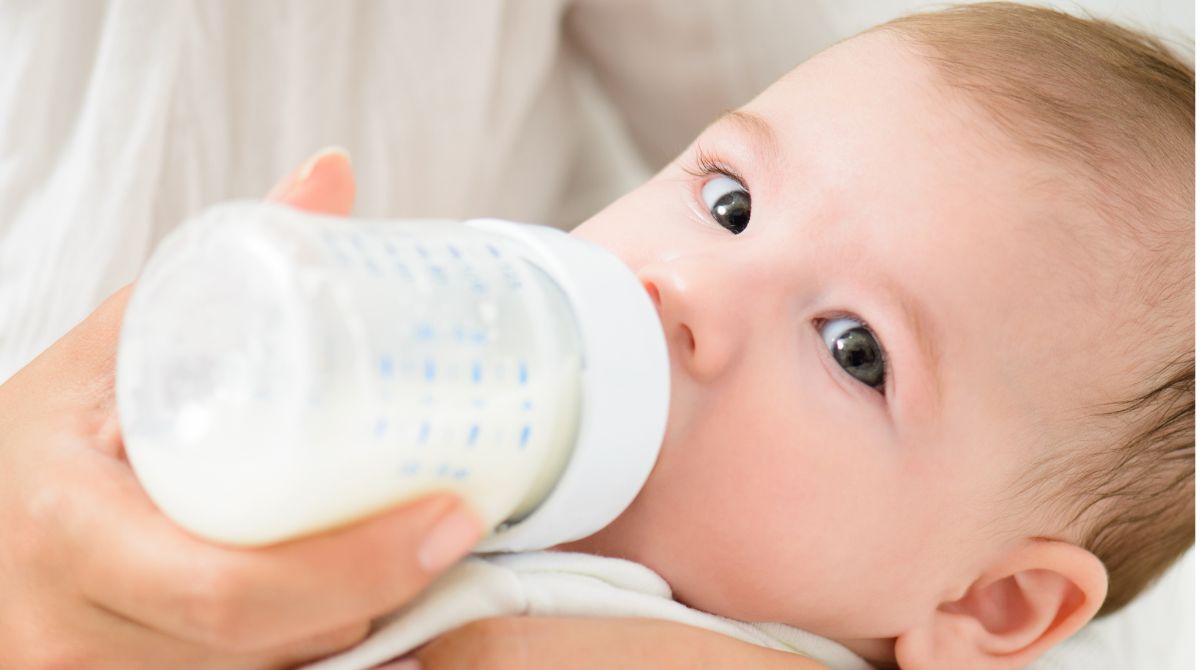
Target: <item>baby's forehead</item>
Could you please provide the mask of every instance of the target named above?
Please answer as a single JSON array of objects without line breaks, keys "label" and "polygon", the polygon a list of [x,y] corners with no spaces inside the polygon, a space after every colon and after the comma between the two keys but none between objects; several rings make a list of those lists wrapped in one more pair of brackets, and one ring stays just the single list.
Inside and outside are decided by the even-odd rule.
[{"label": "baby's forehead", "polygon": [[1023,164],[1030,157],[1017,150],[1017,143],[990,120],[988,112],[975,100],[947,84],[926,56],[899,38],[883,32],[872,32],[846,40],[818,54],[791,70],[743,108],[764,118],[775,131],[785,153],[801,154],[811,163],[821,163],[835,152],[912,168],[946,167],[957,172],[968,166],[984,184],[996,170],[1019,164],[1013,175],[1041,172]]},{"label": "baby's forehead", "polygon": [[[972,339],[1004,352],[995,361],[1007,365],[1008,385],[1016,389],[1035,383],[1067,388],[1117,373],[1103,359],[1137,344],[1129,314],[1138,308],[1139,297],[1130,276],[1147,268],[1145,251],[1097,212],[1092,185],[1068,162],[1031,150],[1025,140],[1000,127],[978,101],[948,85],[926,57],[894,36],[876,33],[850,39],[800,65],[744,108],[768,124],[777,146],[763,199],[751,184],[755,199],[783,203],[802,226],[811,224],[811,233],[834,238],[843,228],[858,231],[839,239],[843,250],[872,241],[878,243],[860,255],[925,299],[946,338]],[[971,357],[970,341],[948,345]]]},{"label": "baby's forehead", "polygon": [[869,32],[841,42],[793,69],[745,108],[767,122],[775,136],[784,162],[799,179],[817,175],[825,168],[833,168],[828,178],[841,178],[840,185],[862,197],[907,194],[910,201],[923,199],[929,209],[965,202],[970,208],[956,211],[943,225],[959,228],[965,218],[991,219],[1006,236],[1019,236],[1041,263],[1067,263],[1095,282],[1094,272],[1129,252],[1134,242],[1096,212],[1096,184],[1081,173],[1073,162],[1050,151],[1038,152],[1036,140],[1000,126],[985,103],[946,82],[925,53],[888,32]]}]

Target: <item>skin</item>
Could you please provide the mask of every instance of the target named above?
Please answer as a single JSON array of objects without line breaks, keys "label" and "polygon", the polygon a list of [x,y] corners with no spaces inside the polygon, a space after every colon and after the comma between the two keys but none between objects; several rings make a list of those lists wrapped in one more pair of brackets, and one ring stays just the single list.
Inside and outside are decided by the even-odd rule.
[{"label": "skin", "polygon": [[[7,668],[218,668],[222,670],[284,668],[353,645],[368,634],[370,620],[414,596],[452,560],[465,553],[483,531],[476,517],[453,495],[432,495],[348,528],[267,548],[248,550],[214,546],[193,538],[170,523],[146,497],[125,459],[113,401],[113,372],[120,321],[131,287],[127,286],[0,387],[0,548],[0,622],[0,666]],[[325,213],[347,213],[353,196],[353,179],[344,157],[330,156],[299,168],[271,194],[276,201]],[[439,565],[422,560],[426,540],[447,520],[467,531]]]},{"label": "skin", "polygon": [[[0,666],[25,670],[170,668],[252,670],[293,667],[352,646],[367,636],[371,619],[402,606],[473,545],[483,531],[474,515],[453,495],[430,496],[343,529],[266,548],[236,549],[205,544],[172,525],[144,494],[126,460],[113,404],[113,372],[120,322],[131,287],[126,286],[0,388],[0,553]],[[659,667],[752,667],[803,670],[820,667],[807,660],[669,622],[502,618],[468,624],[420,650],[425,668],[565,667],[627,667],[643,663]],[[295,207],[332,214],[348,214],[354,197],[353,173],[344,154],[325,152],[299,167],[273,190],[269,198]],[[426,549],[431,538],[439,538],[443,556],[431,566]],[[448,520],[458,533],[438,532]],[[515,647],[530,653],[535,660],[512,652]]]},{"label": "skin", "polygon": [[[1114,277],[1080,268],[1108,247],[1073,243],[1065,219],[1094,223],[1069,206],[1067,175],[1017,150],[973,104],[944,86],[929,63],[889,34],[875,32],[843,42],[800,66],[733,115],[717,121],[656,177],[578,227],[573,234],[610,249],[637,273],[658,306],[671,356],[672,404],[661,456],[643,492],[611,526],[563,549],[629,558],[655,569],[672,585],[676,598],[698,609],[744,620],[785,622],[840,641],[877,662],[908,667],[1021,667],[1091,618],[1106,588],[1104,569],[1070,534],[1010,498],[1012,484],[1046,446],[1065,433],[1085,404],[1135,382],[1131,371],[1117,368],[1110,316],[1088,296],[1122,296]],[[869,323],[887,353],[889,370],[881,393],[840,368],[822,336],[821,325],[844,314]],[[703,173],[699,150],[740,179],[753,200],[750,224],[737,236],[719,225],[703,196],[704,186],[720,176]],[[918,307],[910,319],[899,309],[903,294]],[[928,336],[927,348],[917,339],[914,320]]]},{"label": "skin", "polygon": [[[672,406],[661,458],[638,500],[608,528],[565,549],[632,558],[663,574],[680,600],[700,609],[747,620],[786,622],[841,641],[878,662],[916,668],[1019,668],[1082,626],[1099,608],[1105,589],[1104,567],[1056,526],[1007,499],[1008,486],[1040,447],[1065,433],[1080,404],[1133,380],[1131,371],[1114,368],[1108,314],[1088,304],[1087,295],[1120,295],[1111,276],[1083,273],[1082,245],[1066,244],[1052,189],[1064,176],[1018,152],[989,128],[979,111],[944,91],[926,63],[885,35],[868,35],[842,43],[801,66],[744,108],[769,124],[775,149],[767,149],[742,120],[717,122],[697,142],[742,177],[754,200],[750,227],[736,237],[712,220],[700,192],[711,177],[695,176],[695,146],[658,176],[579,227],[574,233],[610,249],[636,271],[657,303],[672,356]],[[346,647],[363,636],[368,618],[402,604],[433,577],[415,558],[416,548],[452,501],[425,501],[343,531],[266,551],[228,552],[193,541],[169,525],[144,497],[122,459],[111,406],[111,368],[123,298],[120,294],[0,389],[0,469],[15,486],[0,487],[0,509],[10,541],[0,546],[0,619],[22,623],[0,629],[5,666],[62,667],[280,667]],[[811,662],[668,622],[501,618],[466,625],[417,651],[422,667],[817,667]],[[844,314],[869,320],[891,362],[882,395],[845,374],[830,355],[818,328]],[[888,287],[911,294],[940,363],[934,375]],[[296,607],[296,593],[340,607]],[[1071,338],[1057,337],[1061,324],[1071,324]]]}]

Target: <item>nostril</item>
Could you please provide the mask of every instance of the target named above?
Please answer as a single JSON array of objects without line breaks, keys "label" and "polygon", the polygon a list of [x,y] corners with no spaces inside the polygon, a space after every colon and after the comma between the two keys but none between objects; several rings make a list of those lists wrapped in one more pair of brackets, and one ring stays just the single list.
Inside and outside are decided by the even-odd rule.
[{"label": "nostril", "polygon": [[654,283],[648,280],[642,282],[645,289],[650,296],[657,308],[661,307],[661,300],[659,292]]},{"label": "nostril", "polygon": [[685,325],[681,325],[682,328],[686,337],[686,341],[688,348],[688,352],[695,352],[695,340],[692,332],[689,327]]}]

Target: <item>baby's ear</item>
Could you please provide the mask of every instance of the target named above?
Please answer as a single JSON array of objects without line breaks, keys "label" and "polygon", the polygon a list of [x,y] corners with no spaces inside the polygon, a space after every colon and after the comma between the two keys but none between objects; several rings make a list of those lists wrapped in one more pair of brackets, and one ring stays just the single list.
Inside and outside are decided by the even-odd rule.
[{"label": "baby's ear", "polygon": [[1107,575],[1103,564],[1091,553],[1068,542],[1030,538],[1008,552],[976,579],[961,598],[940,604],[927,620],[896,638],[896,657],[901,668],[1018,670],[1084,626],[1100,608],[1107,591]]}]

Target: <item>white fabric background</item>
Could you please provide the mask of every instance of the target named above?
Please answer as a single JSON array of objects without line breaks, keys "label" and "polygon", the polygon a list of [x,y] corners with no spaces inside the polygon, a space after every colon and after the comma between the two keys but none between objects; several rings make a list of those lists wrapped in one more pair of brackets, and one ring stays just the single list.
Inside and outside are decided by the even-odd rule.
[{"label": "white fabric background", "polygon": [[[258,195],[315,149],[334,142],[350,148],[360,181],[359,214],[374,216],[497,216],[569,227],[642,180],[682,148],[710,118],[745,101],[791,66],[841,37],[927,3],[898,0],[843,2],[836,0],[443,0],[439,2],[337,2],[201,0],[10,0],[0,3],[0,381],[6,378],[94,308],[102,298],[134,277],[153,244],[190,212],[217,201]],[[1094,625],[1046,668],[1193,668],[1193,562],[1190,558],[1130,611]],[[1140,25],[1185,43],[1194,36],[1194,5],[1184,1],[1097,0],[1056,5]]]}]

